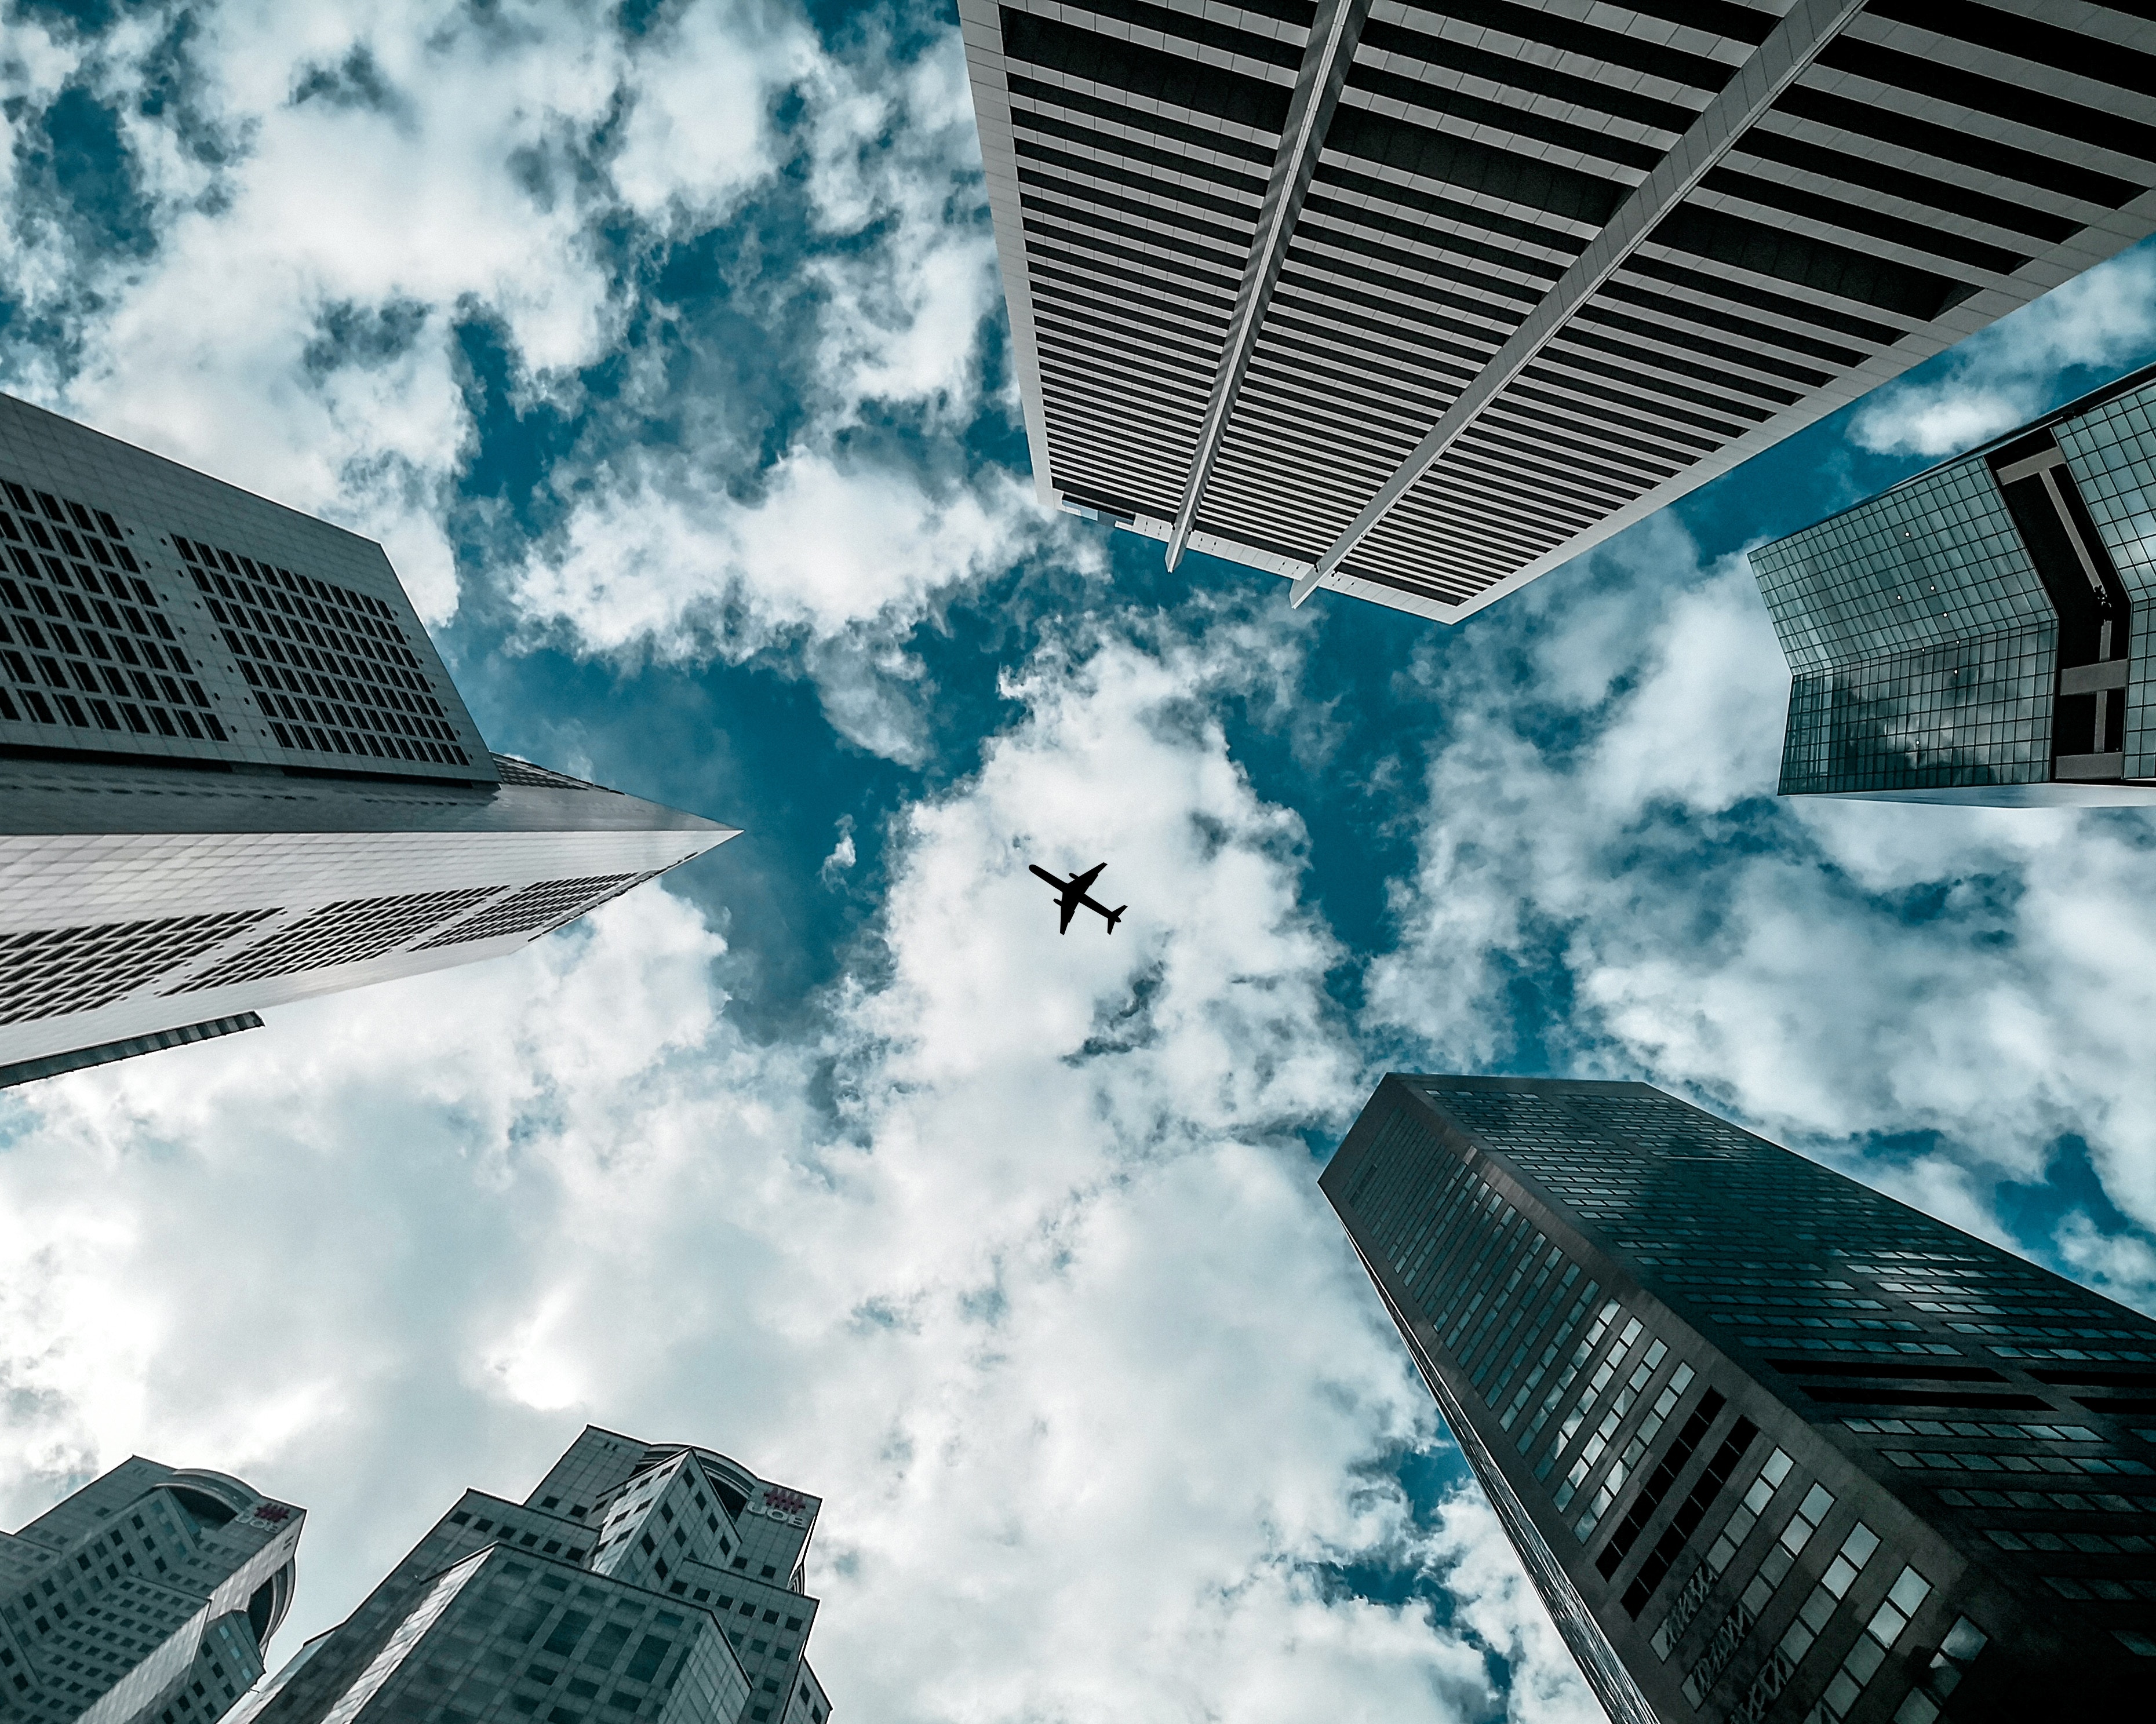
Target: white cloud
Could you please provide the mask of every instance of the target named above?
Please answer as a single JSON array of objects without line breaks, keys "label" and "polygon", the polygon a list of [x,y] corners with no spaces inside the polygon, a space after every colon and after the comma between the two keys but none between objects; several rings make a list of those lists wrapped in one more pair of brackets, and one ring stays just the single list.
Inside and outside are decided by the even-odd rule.
[{"label": "white cloud", "polygon": [[1890,384],[1866,402],[1851,423],[1852,440],[1876,452],[1942,457],[1960,452],[2011,429],[2052,407],[2058,378],[2074,367],[2123,368],[2156,351],[2156,246],[2146,243],[2077,276],[1964,342],[1943,367],[1918,381]]},{"label": "white cloud", "polygon": [[[1250,664],[1227,629],[1217,643],[1100,641],[1044,656],[1009,683],[1014,718],[971,778],[905,816],[887,848],[894,880],[876,945],[803,1049],[751,1047],[734,1033],[709,977],[721,943],[678,899],[647,889],[514,959],[281,1011],[266,1030],[23,1092],[0,1166],[0,1367],[16,1397],[6,1506],[19,1515],[129,1449],[231,1470],[312,1510],[294,1635],[338,1617],[465,1483],[521,1493],[581,1421],[717,1445],[828,1499],[811,1583],[826,1600],[814,1656],[843,1706],[891,1721],[1204,1715],[1281,1724],[1321,1715],[1445,1720],[1489,1715],[1481,1646],[1415,1603],[1383,1606],[1331,1588],[1332,1564],[1389,1562],[1471,1574],[1497,1594],[1477,1619],[1522,1662],[1514,1716],[1576,1715],[1578,1698],[1481,1525],[1455,1505],[1438,1543],[1414,1530],[1389,1459],[1435,1439],[1435,1416],[1322,1198],[1300,1130],[1356,1106],[1364,1082],[1322,983],[1339,952],[1297,901],[1301,823],[1255,796],[1191,691],[1247,685]],[[1031,859],[1108,862],[1123,926],[1055,931],[1053,901],[1024,870]],[[840,1113],[824,1121],[802,1101],[815,1062],[831,1062]]]},{"label": "white cloud", "polygon": [[[1620,539],[1605,555],[1623,573],[1573,613],[1554,589],[1541,608],[1423,668],[1431,701],[1458,716],[1430,763],[1418,869],[1394,889],[1404,937],[1369,969],[1370,1029],[1414,1041],[1442,1070],[1502,1070],[1516,1059],[1510,989],[1522,977],[1568,1002],[1539,1028],[1554,1068],[1582,1075],[1648,1076],[1814,1152],[1846,1160],[1866,1133],[1938,1131],[1946,1140],[1937,1156],[1906,1167],[1847,1160],[1851,1169],[1964,1227],[2004,1238],[1989,1204],[1995,1180],[2041,1180],[2055,1137],[2083,1131],[2110,1200],[2145,1228],[2156,1224],[2156,1096],[2135,1038],[2156,1007],[2155,847],[2138,811],[1994,810],[1774,798],[1789,682],[1763,608],[1738,558],[1707,569],[1666,519]],[[2128,1300],[2148,1298],[2145,1253],[2087,1249],[2079,1255]],[[1514,679],[1509,653],[1548,670]]]}]

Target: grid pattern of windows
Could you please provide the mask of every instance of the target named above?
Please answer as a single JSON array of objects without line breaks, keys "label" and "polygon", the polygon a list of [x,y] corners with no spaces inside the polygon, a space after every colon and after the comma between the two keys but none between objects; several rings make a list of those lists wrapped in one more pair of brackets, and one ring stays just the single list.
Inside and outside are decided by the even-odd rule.
[{"label": "grid pattern of windows", "polygon": [[[1990,316],[2029,297],[2046,263],[2101,255],[2146,229],[2136,199],[2156,181],[2156,126],[2121,112],[2156,66],[2143,20],[2092,7],[2047,33],[2011,12],[1875,0],[1837,33],[1807,35],[1802,18],[1743,80],[1786,8],[1740,4],[1530,6],[1507,0],[962,0],[961,10],[1035,459],[1065,503],[1167,536],[1180,517],[1199,546],[1291,575],[1323,562],[1343,590],[1430,615],[1450,615],[1506,578],[1551,567],[1634,514],[1681,493],[1966,329],[1943,318],[1979,294]],[[1620,256],[1614,273],[1570,270],[1598,238]],[[1802,69],[1768,107],[1756,105],[1785,51]],[[1694,183],[1656,171],[1705,158],[1713,165]]]},{"label": "grid pattern of windows", "polygon": [[420,943],[419,950],[495,938],[547,926],[630,889],[652,875],[644,873],[538,882],[509,894],[477,915]]},{"label": "grid pattern of windows", "polygon": [[[1937,1706],[1953,1660],[1918,1671],[1851,1648],[1865,1634],[1890,1652],[1920,1633],[1929,1646],[2002,1583],[2016,1610],[2087,1655],[2094,1682],[2142,1636],[2156,1646],[2156,1429],[2138,1411],[2156,1393],[2156,1323],[1645,1085],[1498,1079],[1389,1078],[1322,1181],[1382,1289],[1479,1477],[1518,1511],[1500,1516],[1598,1694],[1623,1716],[1623,1685],[1596,1680],[1619,1627],[1650,1637],[1653,1668],[1627,1670],[1664,1716],[1689,1708],[1750,1721],[1818,1712],[1810,1724],[1837,1724],[1856,1692],[1871,1706]],[[1962,1554],[1950,1597],[1878,1614],[1909,1551],[1887,1568],[1869,1528],[1905,1527],[1912,1515]],[[1969,1629],[1996,1639],[2013,1625],[2004,1617]],[[1784,1444],[1759,1460],[1763,1426]],[[1543,1573],[1557,1560],[1571,1589]]]},{"label": "grid pattern of windows", "polygon": [[536,787],[596,792],[615,795],[621,793],[549,769],[517,757],[495,753],[490,756],[502,782]]},{"label": "grid pattern of windows", "polygon": [[392,609],[377,598],[175,534],[172,538],[280,747],[305,754],[465,765],[470,763]]},{"label": "grid pattern of windows", "polygon": [[134,735],[224,741],[227,735],[210,700],[112,515],[80,502],[0,477],[0,490],[14,508],[0,510],[0,720]]},{"label": "grid pattern of windows", "polygon": [[216,947],[276,911],[265,909],[126,923],[34,930],[0,936],[0,1022],[18,1022],[94,1009],[121,998]]},{"label": "grid pattern of windows", "polygon": [[2051,428],[2074,475],[2076,487],[2133,603],[2131,661],[2133,670],[2125,724],[2123,777],[2156,779],[2156,380],[2122,390],[2084,412],[2073,411]]},{"label": "grid pattern of windows", "polygon": [[490,895],[491,887],[454,891],[340,901],[322,906],[215,965],[171,993],[201,991],[238,983],[362,962],[377,957]]}]

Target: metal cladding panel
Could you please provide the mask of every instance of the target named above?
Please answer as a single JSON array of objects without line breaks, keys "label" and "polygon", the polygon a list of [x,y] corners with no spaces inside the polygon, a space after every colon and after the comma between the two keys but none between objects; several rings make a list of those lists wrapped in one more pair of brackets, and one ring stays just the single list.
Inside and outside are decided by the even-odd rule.
[{"label": "metal cladding panel", "polygon": [[1589,1682],[1612,1716],[1852,1721],[2020,1718],[2049,1701],[2097,1708],[2133,1691],[2156,1631],[2156,1323],[1644,1085],[1392,1075],[1383,1084],[1321,1180]]},{"label": "metal cladding panel", "polygon": [[211,772],[0,762],[0,1066],[119,1042],[301,998],[505,954],[735,835],[732,829],[508,760],[501,784],[430,787]]},{"label": "metal cladding panel", "polygon": [[2124,9],[1892,0],[1537,6],[1511,0],[1275,0],[1265,6],[963,0],[961,9],[1037,476],[1049,500],[1250,566],[1444,620],[1463,618],[2156,228],[2156,22]]},{"label": "metal cladding panel", "polygon": [[495,770],[479,732],[379,545],[9,397],[0,396],[0,746],[381,774],[462,782],[491,782]]}]

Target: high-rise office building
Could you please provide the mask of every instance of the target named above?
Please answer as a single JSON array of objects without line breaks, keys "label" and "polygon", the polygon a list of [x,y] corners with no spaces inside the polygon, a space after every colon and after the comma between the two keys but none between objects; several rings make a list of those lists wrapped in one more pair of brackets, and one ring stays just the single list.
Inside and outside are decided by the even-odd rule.
[{"label": "high-rise office building", "polygon": [[0,1085],[256,1025],[259,1007],[504,953],[734,835],[727,828],[488,751],[379,546],[19,402],[0,396]]},{"label": "high-rise office building", "polygon": [[264,1674],[264,1650],[290,1606],[303,1511],[264,1498],[244,1483],[219,1473],[174,1469],[136,1456],[102,1475],[13,1534],[0,1534],[0,1721],[49,1724],[213,1724]]},{"label": "high-rise office building", "polygon": [[2114,1716],[2156,1676],[2156,1322],[1642,1084],[1394,1075],[1386,1079],[1322,1177],[1323,1187],[1563,1638],[1609,1716],[1627,1724],[1696,1718],[1746,1724],[1933,1724]]},{"label": "high-rise office building", "polygon": [[233,1724],[368,1724],[425,1719],[460,1724],[825,1724],[830,1705],[804,1656],[819,1603],[804,1592],[804,1562],[820,1500],[758,1478],[735,1461],[700,1448],[656,1445],[588,1427],[521,1504],[468,1491],[344,1624],[311,1640],[237,1715]]},{"label": "high-rise office building", "polygon": [[1752,562],[1792,670],[1792,690],[1780,783],[1782,793],[2010,805],[2156,800],[2156,388],[2152,367],[1805,530],[1753,552]]},{"label": "high-rise office building", "polygon": [[2010,0],[959,0],[1034,471],[1045,499],[1165,540],[1171,565],[1188,546],[1293,578],[1297,603],[1318,585],[1445,621],[1475,611],[2156,228],[2156,23],[2142,7]]}]

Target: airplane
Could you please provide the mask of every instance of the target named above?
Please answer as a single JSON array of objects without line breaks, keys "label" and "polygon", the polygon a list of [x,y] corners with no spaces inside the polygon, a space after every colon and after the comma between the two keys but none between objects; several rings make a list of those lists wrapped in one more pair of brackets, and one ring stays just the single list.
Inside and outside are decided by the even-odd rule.
[{"label": "airplane", "polygon": [[1122,918],[1128,906],[1117,906],[1111,911],[1087,895],[1088,890],[1106,866],[1101,863],[1064,881],[1037,865],[1029,865],[1030,871],[1060,891],[1061,918],[1059,932],[1066,934],[1073,916],[1081,905],[1101,915],[1106,921],[1107,931],[1111,934],[1118,921]]}]

